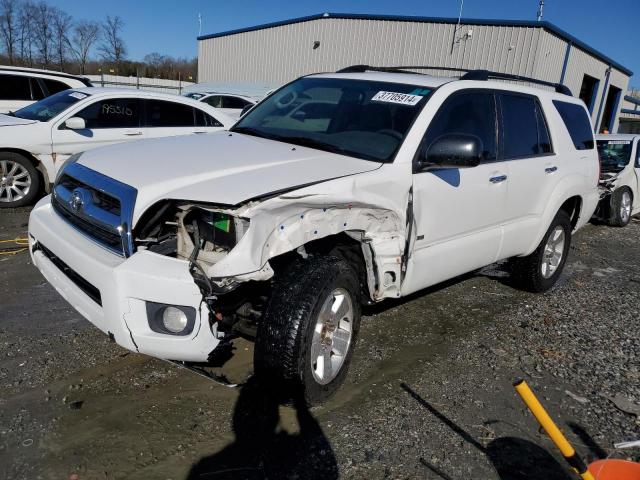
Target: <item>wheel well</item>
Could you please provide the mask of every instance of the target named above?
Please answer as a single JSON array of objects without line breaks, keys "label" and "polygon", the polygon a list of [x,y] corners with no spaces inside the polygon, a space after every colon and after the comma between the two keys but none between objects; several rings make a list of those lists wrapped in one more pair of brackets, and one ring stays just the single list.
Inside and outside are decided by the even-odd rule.
[{"label": "wheel well", "polygon": [[29,160],[38,172],[39,171],[42,188],[48,193],[50,189],[48,178],[48,173],[45,168],[43,164],[32,154],[28,151],[15,148],[0,148],[0,154],[5,152],[18,154]]},{"label": "wheel well", "polygon": [[298,259],[301,255],[339,255],[349,262],[355,270],[360,280],[362,297],[364,301],[370,298],[368,285],[367,264],[362,249],[362,243],[343,232],[336,234],[325,237],[320,239],[311,241],[303,245],[304,250],[298,249],[290,251],[272,258],[269,260],[272,267],[277,275],[290,265],[293,261]]},{"label": "wheel well", "polygon": [[559,209],[566,212],[570,216],[571,220],[572,229],[576,229],[575,228],[580,217],[582,205],[582,200],[580,196],[575,196],[566,200]]}]

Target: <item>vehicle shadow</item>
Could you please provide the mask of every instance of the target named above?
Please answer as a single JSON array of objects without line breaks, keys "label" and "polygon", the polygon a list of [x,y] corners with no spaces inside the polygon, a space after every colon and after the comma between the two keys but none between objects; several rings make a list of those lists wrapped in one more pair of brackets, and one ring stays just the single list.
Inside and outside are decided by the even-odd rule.
[{"label": "vehicle shadow", "polygon": [[[401,383],[401,388],[406,392],[420,405],[440,421],[446,425],[466,442],[484,454],[492,464],[500,480],[529,480],[533,478],[538,478],[548,480],[571,480],[572,478],[559,462],[543,448],[532,442],[521,438],[513,437],[503,437],[492,440],[486,447],[479,442],[470,434],[427,402],[405,383]],[[420,463],[430,471],[445,480],[454,480],[450,475],[428,462],[423,458],[419,458]]]},{"label": "vehicle shadow", "polygon": [[[237,479],[244,480],[273,479],[338,479],[337,463],[332,449],[320,426],[310,412],[300,391],[291,391],[290,387],[275,386],[261,381],[254,375],[242,388],[235,406],[232,423],[235,441],[220,451],[200,459],[190,470],[186,480],[216,480]],[[280,408],[283,404],[294,408],[299,429],[298,433],[290,433],[281,428]]]}]

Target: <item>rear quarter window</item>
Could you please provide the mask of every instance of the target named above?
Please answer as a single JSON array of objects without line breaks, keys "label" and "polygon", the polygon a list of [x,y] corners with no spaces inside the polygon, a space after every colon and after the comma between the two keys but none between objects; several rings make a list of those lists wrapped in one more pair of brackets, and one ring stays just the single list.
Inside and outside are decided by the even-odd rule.
[{"label": "rear quarter window", "polygon": [[566,127],[573,142],[574,146],[577,150],[590,150],[594,148],[594,139],[593,132],[586,109],[580,105],[557,100],[553,100],[553,104],[560,115]]}]

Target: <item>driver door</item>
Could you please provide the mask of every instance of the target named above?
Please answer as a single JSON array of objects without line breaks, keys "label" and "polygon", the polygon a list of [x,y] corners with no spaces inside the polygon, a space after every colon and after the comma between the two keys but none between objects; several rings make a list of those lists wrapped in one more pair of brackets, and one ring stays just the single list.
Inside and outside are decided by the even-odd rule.
[{"label": "driver door", "polygon": [[497,142],[497,114],[495,94],[486,90],[462,90],[450,96],[443,104],[434,117],[421,143],[420,149],[427,149],[440,136],[450,134],[476,135],[483,142],[483,153],[480,165],[470,168],[417,171],[414,164],[413,185],[414,243],[402,289],[404,295],[468,272],[496,261],[500,251],[502,236],[502,224],[506,211],[508,175],[507,163],[498,161]]},{"label": "driver door", "polygon": [[[144,138],[144,130],[140,126],[140,104],[138,98],[116,98],[100,99],[90,104],[78,112],[69,114],[52,129],[52,150],[56,157],[56,164],[59,164],[71,155],[94,148]],[[80,130],[73,130],[65,127],[65,121],[72,117],[79,117],[85,120],[85,128]]]}]

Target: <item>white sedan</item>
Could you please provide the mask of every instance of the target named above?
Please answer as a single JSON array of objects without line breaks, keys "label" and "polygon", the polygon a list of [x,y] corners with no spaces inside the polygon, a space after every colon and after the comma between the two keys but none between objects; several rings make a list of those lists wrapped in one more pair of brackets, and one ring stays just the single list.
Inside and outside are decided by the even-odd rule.
[{"label": "white sedan", "polygon": [[62,91],[8,115],[0,115],[0,207],[16,207],[30,204],[42,190],[48,190],[62,164],[72,155],[90,149],[116,143],[140,139],[193,134],[205,134],[230,127],[236,120],[205,103],[175,95],[124,89],[90,88],[79,88]]}]

